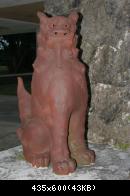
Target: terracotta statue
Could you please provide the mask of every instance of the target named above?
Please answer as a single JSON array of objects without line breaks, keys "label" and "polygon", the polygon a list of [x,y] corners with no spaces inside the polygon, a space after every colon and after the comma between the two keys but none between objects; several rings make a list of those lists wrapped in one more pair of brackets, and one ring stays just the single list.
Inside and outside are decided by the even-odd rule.
[{"label": "terracotta statue", "polygon": [[77,12],[72,12],[68,17],[60,16],[49,17],[38,11],[38,16],[40,19],[40,30],[37,36],[37,56],[33,65],[34,69],[31,85],[31,95],[25,90],[22,79],[18,77],[18,88],[17,93],[18,97],[21,126],[17,131],[18,136],[21,141],[23,148],[23,152],[26,160],[36,167],[47,167],[51,162],[54,173],[61,175],[66,175],[75,171],[76,167],[76,163],[80,165],[89,165],[95,162],[95,157],[94,151],[90,150],[86,147],[84,136],[85,128],[85,118],[87,110],[88,95],[87,92],[87,85],[85,75],[85,65],[78,60],[78,50],[76,47],[77,42],[76,27],[78,16]]}]

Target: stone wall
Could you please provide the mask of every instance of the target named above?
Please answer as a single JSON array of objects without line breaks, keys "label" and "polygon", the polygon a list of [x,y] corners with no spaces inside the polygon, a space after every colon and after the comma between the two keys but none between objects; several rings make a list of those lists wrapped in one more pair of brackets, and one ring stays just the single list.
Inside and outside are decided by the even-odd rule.
[{"label": "stone wall", "polygon": [[44,6],[46,12],[53,15],[61,14],[67,14],[70,10],[77,9],[81,13],[83,17],[81,25],[82,44],[81,47],[83,50],[82,60],[89,65],[89,74],[91,93],[91,103],[89,111],[88,126],[88,137],[90,141],[97,143],[108,143],[112,144],[117,145],[122,148],[126,148],[130,146],[130,1],[128,0],[58,0],[44,0]]}]

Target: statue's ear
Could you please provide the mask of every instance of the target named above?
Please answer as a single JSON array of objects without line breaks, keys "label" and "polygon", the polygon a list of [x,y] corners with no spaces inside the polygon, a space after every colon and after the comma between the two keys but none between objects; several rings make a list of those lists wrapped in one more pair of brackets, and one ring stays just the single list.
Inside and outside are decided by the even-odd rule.
[{"label": "statue's ear", "polygon": [[79,16],[77,12],[76,11],[72,11],[69,16],[69,19],[75,23],[77,22]]},{"label": "statue's ear", "polygon": [[45,22],[46,21],[48,17],[42,12],[38,11],[37,14],[37,15],[41,21]]}]

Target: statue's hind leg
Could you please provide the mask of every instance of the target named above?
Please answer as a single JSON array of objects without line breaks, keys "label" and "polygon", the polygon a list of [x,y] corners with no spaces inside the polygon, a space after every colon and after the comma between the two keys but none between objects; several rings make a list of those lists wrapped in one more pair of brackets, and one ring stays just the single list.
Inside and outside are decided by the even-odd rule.
[{"label": "statue's hind leg", "polygon": [[[49,131],[47,127],[40,119],[33,118],[24,126],[18,130],[18,135],[20,135],[20,139],[23,146],[23,153],[26,160],[32,164],[32,166],[41,167],[48,167],[50,160],[50,154],[49,150],[50,146],[49,135]],[[21,130],[21,134],[20,132]]]}]

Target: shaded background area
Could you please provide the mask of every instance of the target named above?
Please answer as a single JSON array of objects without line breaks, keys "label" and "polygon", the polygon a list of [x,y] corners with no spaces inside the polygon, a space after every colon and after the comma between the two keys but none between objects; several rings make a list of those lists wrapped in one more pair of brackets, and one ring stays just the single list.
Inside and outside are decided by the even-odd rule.
[{"label": "shaded background area", "polygon": [[10,96],[0,95],[0,151],[6,149],[14,147],[18,145],[20,145],[20,143],[16,135],[16,130],[19,126],[18,108],[17,105],[17,97],[15,96]]},{"label": "shaded background area", "polygon": [[30,85],[31,75],[33,70],[32,65],[36,55],[36,33],[39,27],[37,14],[36,14],[38,10],[43,11],[43,1],[28,0],[24,0],[20,2],[17,0],[1,0],[0,3],[0,95],[16,95],[17,75],[18,74],[23,77],[26,86],[30,91]]},{"label": "shaded background area", "polygon": [[43,11],[43,1],[25,0],[20,1],[18,0],[1,0],[0,3],[0,150],[7,149],[19,145],[20,143],[16,135],[16,130],[19,126],[19,119],[17,101],[16,93],[17,89],[17,77],[19,76],[23,78],[26,89],[30,90],[30,83],[33,71],[32,64],[35,58],[36,54],[36,33],[38,30],[39,25],[38,23],[39,21],[36,14],[39,10]]},{"label": "shaded background area", "polygon": [[0,37],[0,94],[12,95],[16,95],[17,76],[22,76],[25,82],[26,87],[30,90],[30,85],[31,75],[33,70],[32,65],[36,55],[36,33],[27,33],[25,34],[18,34],[8,35],[4,35]]},{"label": "shaded background area", "polygon": [[[36,34],[34,33],[28,33],[24,34],[18,34],[8,35],[4,35],[0,37],[0,74],[10,74],[23,73],[32,72],[33,70],[32,68],[32,64],[35,58],[36,50],[36,39],[35,41]],[[5,66],[5,71],[4,69]]]}]

